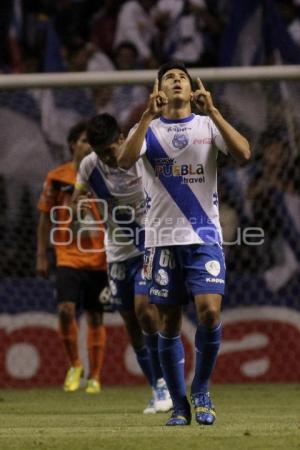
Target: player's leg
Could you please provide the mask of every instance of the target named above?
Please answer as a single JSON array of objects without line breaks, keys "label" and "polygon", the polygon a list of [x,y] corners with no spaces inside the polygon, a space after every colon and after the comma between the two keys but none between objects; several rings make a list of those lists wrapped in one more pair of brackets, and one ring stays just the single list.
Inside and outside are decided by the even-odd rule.
[{"label": "player's leg", "polygon": [[141,292],[135,295],[135,312],[136,316],[144,335],[144,341],[150,357],[152,372],[153,397],[144,411],[144,413],[165,412],[169,411],[173,406],[171,397],[165,381],[163,375],[159,357],[158,346],[158,330],[159,314],[156,306],[149,303],[148,295],[144,294],[149,290],[139,285],[139,276],[137,275],[135,279],[136,292]]},{"label": "player's leg", "polygon": [[106,329],[103,324],[103,311],[91,311],[86,311],[87,321],[87,343],[89,366],[89,372],[86,389],[86,393],[95,394],[100,393],[101,389],[101,374],[105,352],[106,342]]},{"label": "player's leg", "polygon": [[210,425],[214,423],[216,416],[209,392],[209,381],[215,365],[221,341],[221,306],[222,296],[224,292],[225,278],[225,267],[222,249],[217,245],[201,245],[191,247],[187,260],[189,268],[187,272],[187,279],[192,291],[194,295],[197,320],[197,328],[195,336],[195,349],[196,353],[195,372],[191,388],[191,396],[192,402],[195,408],[196,419],[199,424]]},{"label": "player's leg", "polygon": [[222,298],[220,294],[203,294],[195,296],[195,305],[197,313],[198,324],[195,337],[196,360],[195,365],[195,373],[191,388],[191,395],[192,401],[195,407],[196,417],[197,422],[204,425],[209,425],[214,423],[216,415],[209,393],[209,381],[213,371],[216,362],[217,356],[221,342],[221,325],[220,318],[221,300]]},{"label": "player's leg", "polygon": [[125,309],[119,311],[124,321],[125,325],[128,335],[136,356],[138,363],[141,369],[149,383],[152,388],[153,386],[153,382],[151,362],[150,358],[149,353],[145,345],[144,336],[142,330],[138,321],[133,307],[131,310],[123,310]]},{"label": "player's leg", "polygon": [[90,394],[96,394],[101,392],[101,372],[104,358],[106,343],[106,330],[103,324],[103,307],[99,300],[100,293],[107,284],[107,276],[106,271],[89,271],[85,271],[85,277],[83,289],[84,299],[84,308],[86,312],[87,320],[87,344],[89,364],[89,372],[86,389],[86,392]]},{"label": "player's leg", "polygon": [[148,351],[145,345],[144,336],[135,312],[134,297],[134,278],[132,277],[131,262],[124,261],[122,262],[118,262],[110,263],[108,272],[110,288],[112,297],[116,310],[118,310],[124,321],[129,338],[136,355],[137,361],[140,367],[151,387],[153,386],[152,370],[149,352]]},{"label": "player's leg", "polygon": [[76,320],[76,303],[79,301],[80,287],[81,280],[79,270],[67,267],[57,267],[56,280],[58,307],[59,328],[62,341],[70,366],[65,378],[64,389],[67,392],[72,392],[78,389],[80,385],[80,379],[83,373],[82,365],[79,358],[78,339],[78,328]]},{"label": "player's leg", "polygon": [[168,420],[167,425],[188,425],[190,422],[190,407],[186,395],[186,389],[184,375],[184,350],[180,334],[181,325],[182,307],[180,302],[182,293],[182,281],[173,248],[165,248],[147,249],[145,255],[145,274],[148,281],[149,279],[149,290],[150,302],[156,305],[158,309],[160,317],[158,344],[159,356],[163,374],[173,401],[174,411],[171,418]]}]

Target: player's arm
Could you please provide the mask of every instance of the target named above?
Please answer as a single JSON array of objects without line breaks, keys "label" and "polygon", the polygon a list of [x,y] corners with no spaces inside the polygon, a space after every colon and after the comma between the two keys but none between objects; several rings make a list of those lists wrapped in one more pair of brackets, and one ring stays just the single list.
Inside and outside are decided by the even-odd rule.
[{"label": "player's arm", "polygon": [[163,92],[158,90],[158,81],[156,78],[154,85],[153,91],[149,98],[148,104],[146,109],[142,115],[141,119],[136,128],[128,137],[124,143],[120,148],[120,150],[117,156],[118,164],[122,169],[129,169],[139,159],[140,153],[146,134],[148,128],[151,122],[156,116],[161,114],[163,107],[167,104],[168,100],[166,96]]},{"label": "player's arm", "polygon": [[208,115],[217,127],[224,140],[230,154],[236,159],[240,161],[248,161],[251,156],[251,152],[250,145],[247,139],[243,136],[232,126],[227,122],[220,112],[214,105],[210,92],[205,89],[200,79],[197,79],[198,89],[193,94],[192,99],[198,109]]},{"label": "player's arm", "polygon": [[47,278],[49,273],[49,263],[47,253],[48,246],[51,227],[52,226],[49,212],[41,211],[40,214],[37,231],[37,244],[36,267],[36,271],[38,275]]},{"label": "player's arm", "polygon": [[90,195],[90,194],[86,185],[79,182],[76,182],[74,191],[71,198],[70,205],[70,206],[72,210],[72,216],[75,220],[78,218],[79,214],[79,208],[83,213],[92,208],[91,202],[89,201]]}]

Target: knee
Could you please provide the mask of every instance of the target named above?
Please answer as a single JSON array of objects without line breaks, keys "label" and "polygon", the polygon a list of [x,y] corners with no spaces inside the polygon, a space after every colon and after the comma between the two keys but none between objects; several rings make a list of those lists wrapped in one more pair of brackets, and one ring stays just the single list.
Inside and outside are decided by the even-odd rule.
[{"label": "knee", "polygon": [[73,304],[67,303],[63,303],[59,305],[58,309],[58,313],[60,321],[65,324],[65,323],[69,323],[73,320],[75,319],[75,309]]},{"label": "knee", "polygon": [[220,320],[220,310],[217,306],[211,305],[206,305],[206,307],[202,309],[199,313],[199,319],[202,324],[208,328],[212,328],[219,324]]},{"label": "knee", "polygon": [[181,311],[174,308],[167,309],[165,309],[162,311],[160,311],[160,330],[168,337],[172,337],[176,336],[180,333],[181,325]]},{"label": "knee", "polygon": [[91,311],[87,311],[86,315],[87,317],[87,321],[89,326],[96,327],[101,326],[103,323],[103,316],[102,312]]},{"label": "knee", "polygon": [[136,317],[141,327],[146,331],[153,328],[155,321],[152,310],[152,305],[146,304],[139,304],[135,309],[135,311]]}]

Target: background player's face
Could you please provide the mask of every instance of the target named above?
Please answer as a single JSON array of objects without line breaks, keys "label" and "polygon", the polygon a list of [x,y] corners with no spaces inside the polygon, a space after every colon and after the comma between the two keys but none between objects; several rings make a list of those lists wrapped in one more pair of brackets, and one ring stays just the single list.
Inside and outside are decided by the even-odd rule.
[{"label": "background player's face", "polygon": [[122,136],[120,136],[117,141],[105,146],[101,146],[94,148],[94,150],[97,155],[102,162],[107,165],[111,167],[116,167],[118,166],[117,159],[117,154],[120,148],[120,146],[123,142],[124,140]]},{"label": "background player's face", "polygon": [[186,73],[179,69],[171,69],[164,74],[161,80],[161,89],[168,97],[169,101],[178,100],[186,102],[190,102],[191,94],[192,91],[190,82],[188,77]]},{"label": "background player's face", "polygon": [[87,140],[86,132],[84,131],[75,142],[72,143],[73,156],[76,160],[80,162],[85,156],[91,152],[91,147]]}]

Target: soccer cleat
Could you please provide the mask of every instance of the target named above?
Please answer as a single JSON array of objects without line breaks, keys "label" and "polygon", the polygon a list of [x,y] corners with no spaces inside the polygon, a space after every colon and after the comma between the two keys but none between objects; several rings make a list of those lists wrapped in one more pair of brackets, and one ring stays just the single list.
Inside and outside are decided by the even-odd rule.
[{"label": "soccer cleat", "polygon": [[157,381],[156,389],[155,387],[154,394],[154,403],[155,411],[158,412],[168,412],[173,407],[173,403],[168,389],[164,379],[162,378]]},{"label": "soccer cleat", "polygon": [[101,392],[101,385],[99,381],[96,379],[92,378],[87,380],[87,385],[85,391],[86,393],[91,394],[97,394]]},{"label": "soccer cleat", "polygon": [[182,410],[174,410],[171,416],[166,423],[166,426],[185,426],[190,425],[191,421],[191,415],[190,411]]},{"label": "soccer cleat", "polygon": [[68,371],[65,379],[63,388],[65,392],[73,392],[79,389],[80,385],[80,380],[83,375],[83,368],[84,367],[81,366],[77,367],[70,367]]},{"label": "soccer cleat", "polygon": [[154,392],[153,395],[145,409],[143,410],[143,414],[155,414],[156,412],[155,405],[155,401]]},{"label": "soccer cleat", "polygon": [[201,393],[191,394],[191,401],[194,407],[195,411],[195,418],[197,422],[201,425],[212,425],[216,419],[216,415],[215,410],[210,397],[209,392],[205,393]]}]

